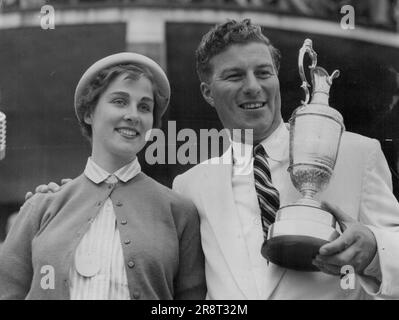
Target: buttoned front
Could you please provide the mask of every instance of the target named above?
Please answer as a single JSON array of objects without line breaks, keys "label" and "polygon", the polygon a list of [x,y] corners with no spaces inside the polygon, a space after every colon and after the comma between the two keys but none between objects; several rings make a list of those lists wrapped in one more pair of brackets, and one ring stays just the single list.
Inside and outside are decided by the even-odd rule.
[{"label": "buttoned front", "polygon": [[[0,298],[11,299],[69,299],[69,286],[65,286],[64,280],[68,278],[69,271],[75,251],[83,236],[90,227],[89,218],[97,216],[101,208],[92,204],[104,203],[108,197],[114,203],[123,198],[123,207],[114,207],[116,221],[122,221],[118,224],[129,291],[132,299],[135,290],[140,291],[140,299],[203,299],[206,293],[203,256],[200,240],[198,215],[193,204],[145,175],[141,173],[129,181],[118,183],[111,193],[105,183],[97,185],[83,175],[65,185],[57,194],[37,194],[25,203],[0,253]],[[40,283],[43,276],[41,268],[50,264],[54,269],[54,290],[43,290]],[[129,245],[124,244],[123,240],[131,240]]]},{"label": "buttoned front", "polygon": [[[85,234],[79,244],[74,255],[74,262],[71,267],[70,272],[71,285],[70,286],[70,298],[76,300],[97,300],[112,299],[123,300],[130,299],[124,262],[122,252],[121,241],[119,231],[115,223],[116,218],[111,199],[107,197],[97,217],[91,217],[88,219],[91,225]],[[137,158],[112,174],[105,170],[89,158],[87,162],[84,174],[92,181],[96,184],[105,183],[111,192],[117,184],[119,180],[127,182],[135,176],[141,171]]]}]

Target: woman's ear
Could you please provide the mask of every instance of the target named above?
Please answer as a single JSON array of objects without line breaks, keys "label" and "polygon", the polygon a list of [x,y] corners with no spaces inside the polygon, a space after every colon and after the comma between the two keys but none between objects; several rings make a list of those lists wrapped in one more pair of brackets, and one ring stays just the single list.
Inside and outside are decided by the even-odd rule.
[{"label": "woman's ear", "polygon": [[212,94],[211,89],[209,84],[205,82],[202,82],[200,85],[200,89],[203,97],[208,103],[209,104],[213,107],[215,107],[214,100],[212,96]]},{"label": "woman's ear", "polygon": [[86,112],[84,116],[84,122],[87,124],[92,125],[92,114],[90,112]]}]

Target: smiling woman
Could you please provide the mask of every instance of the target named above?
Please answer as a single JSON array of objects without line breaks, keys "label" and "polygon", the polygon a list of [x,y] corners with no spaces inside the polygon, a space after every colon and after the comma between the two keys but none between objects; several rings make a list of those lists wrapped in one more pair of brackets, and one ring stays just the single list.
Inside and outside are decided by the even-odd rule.
[{"label": "smiling woman", "polygon": [[[132,53],[120,53],[105,58],[92,65],[82,76],[75,91],[75,111],[84,135],[91,141],[92,153],[82,174],[67,184],[57,193],[35,195],[24,204],[0,252],[0,299],[204,299],[206,291],[204,272],[204,260],[200,240],[198,214],[194,205],[171,190],[159,184],[141,172],[137,154],[144,148],[146,132],[155,126],[159,128],[161,118],[168,105],[170,94],[169,82],[164,72],[155,62],[144,56]],[[54,271],[50,274],[42,274],[43,269]]]}]

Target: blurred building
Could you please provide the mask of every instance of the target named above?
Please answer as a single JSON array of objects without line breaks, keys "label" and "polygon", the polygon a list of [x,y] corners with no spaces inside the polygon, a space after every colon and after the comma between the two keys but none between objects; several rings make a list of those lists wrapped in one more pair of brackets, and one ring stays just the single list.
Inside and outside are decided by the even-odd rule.
[{"label": "blurred building", "polygon": [[[202,100],[195,70],[194,52],[202,36],[213,24],[230,19],[250,18],[264,27],[264,32],[281,51],[283,56],[280,77],[282,96],[283,116],[286,121],[303,98],[297,64],[298,52],[305,38],[311,38],[319,57],[319,64],[331,72],[340,68],[341,76],[334,82],[329,103],[343,114],[347,130],[357,132],[380,140],[392,170],[395,192],[398,197],[399,113],[399,35],[396,31],[399,7],[397,0],[366,1],[256,0],[163,0],[159,1],[127,0],[59,0],[55,1],[35,0],[3,0],[0,15],[0,110],[7,115],[7,147],[6,158],[0,162],[0,239],[4,237],[5,223],[9,214],[19,208],[26,192],[39,184],[80,175],[91,149],[80,134],[73,110],[73,95],[76,84],[84,70],[96,60],[112,53],[123,51],[133,51],[147,55],[159,62],[167,72],[172,86],[172,100],[164,121],[164,131],[168,130],[168,120],[175,120],[178,129],[191,128],[198,133],[200,129],[222,128],[215,111]],[[191,166],[176,163],[149,165],[142,158],[143,171],[169,187],[174,176]],[[340,22],[343,15],[340,10],[345,3],[355,7],[355,29],[343,29]],[[54,29],[42,28],[50,22],[47,10],[41,11],[43,5],[54,6]],[[172,138],[165,143],[171,152],[184,143]],[[198,153],[198,161],[210,156]]]}]

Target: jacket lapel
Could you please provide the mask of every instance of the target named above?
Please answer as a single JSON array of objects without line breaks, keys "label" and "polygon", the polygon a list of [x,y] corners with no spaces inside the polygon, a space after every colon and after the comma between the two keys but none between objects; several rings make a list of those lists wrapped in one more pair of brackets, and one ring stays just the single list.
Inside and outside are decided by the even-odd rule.
[{"label": "jacket lapel", "polygon": [[208,179],[207,187],[202,191],[203,201],[209,222],[215,234],[223,255],[234,278],[243,295],[248,299],[259,299],[258,292],[256,286],[255,279],[250,271],[250,263],[249,256],[243,236],[240,221],[233,197],[232,182],[232,171],[231,146],[221,158],[214,158],[215,163],[206,164],[210,167],[206,171],[205,179]]},{"label": "jacket lapel", "polygon": [[[213,163],[208,164],[209,167],[206,171],[205,178],[209,181],[205,184],[209,187],[202,190],[203,202],[206,209],[207,217],[213,229],[223,254],[240,290],[242,291],[243,295],[249,299],[269,299],[273,294],[276,288],[287,270],[272,263],[269,263],[265,270],[266,286],[263,290],[262,298],[259,296],[254,277],[250,269],[251,268],[249,256],[244,239],[240,222],[234,199],[232,187],[232,150],[231,147],[219,158],[213,158]],[[281,132],[281,135],[270,149],[274,151],[274,155],[279,163],[276,169],[277,174],[282,180],[279,181],[279,190],[283,198],[296,199],[298,194],[293,186],[287,173],[286,162],[288,158],[288,131],[285,127]]]}]

